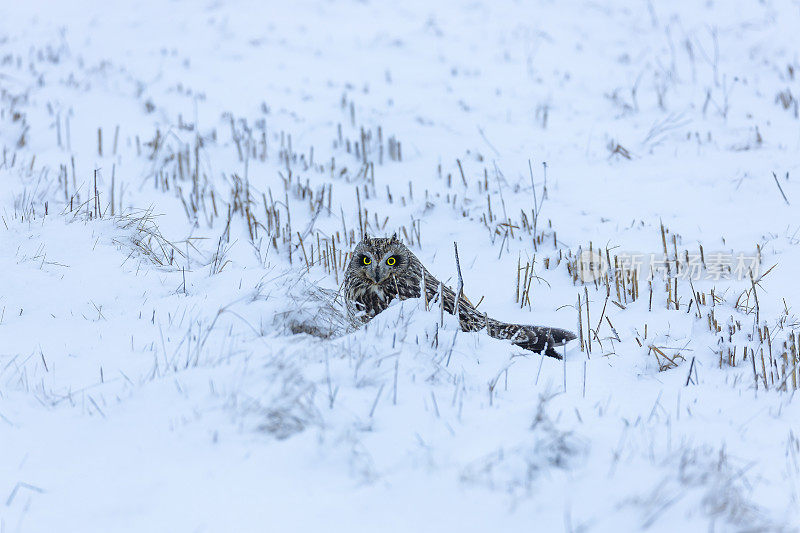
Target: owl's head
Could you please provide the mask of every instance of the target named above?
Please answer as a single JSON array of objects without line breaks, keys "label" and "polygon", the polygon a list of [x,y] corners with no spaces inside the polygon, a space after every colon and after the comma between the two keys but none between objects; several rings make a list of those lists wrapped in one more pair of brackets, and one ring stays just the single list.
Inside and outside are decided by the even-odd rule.
[{"label": "owl's head", "polygon": [[402,244],[395,234],[390,238],[373,238],[366,236],[354,249],[347,270],[350,275],[361,277],[364,281],[377,285],[383,283],[393,275],[400,276],[409,268],[413,255],[404,244]]}]

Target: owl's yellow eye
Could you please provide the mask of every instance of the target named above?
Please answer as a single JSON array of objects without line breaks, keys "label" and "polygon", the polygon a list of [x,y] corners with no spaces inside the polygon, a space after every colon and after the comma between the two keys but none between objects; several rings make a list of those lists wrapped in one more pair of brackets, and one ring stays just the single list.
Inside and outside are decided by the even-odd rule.
[{"label": "owl's yellow eye", "polygon": [[362,263],[365,265],[369,265],[371,264],[371,260],[369,257],[365,256],[362,259]]},{"label": "owl's yellow eye", "polygon": [[387,260],[387,265],[392,266],[394,266],[396,262],[396,261],[395,257],[389,257]]}]

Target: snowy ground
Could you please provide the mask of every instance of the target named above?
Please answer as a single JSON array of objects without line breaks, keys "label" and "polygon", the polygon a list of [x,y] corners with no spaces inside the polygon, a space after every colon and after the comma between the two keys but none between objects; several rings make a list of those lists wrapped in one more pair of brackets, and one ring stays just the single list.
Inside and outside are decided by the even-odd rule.
[{"label": "snowy ground", "polygon": [[[293,1],[35,1],[0,3],[0,532],[107,531],[771,531],[800,529],[800,452],[797,355],[800,174],[800,3],[796,0],[680,2],[492,1],[455,2],[312,0]],[[459,333],[453,320],[413,299],[391,307],[361,331],[325,338],[292,331],[329,328],[336,311],[324,298],[341,283],[347,253],[364,228],[375,236],[398,233],[436,276],[456,284],[453,243],[457,241],[467,296],[498,319],[579,329],[585,339],[569,344],[564,362],[531,354],[481,333]],[[595,280],[578,275],[576,257],[590,249],[611,261]],[[650,256],[662,259],[666,249],[671,271],[649,273]],[[622,262],[644,257],[637,281]],[[740,259],[759,259],[752,278]]]}]

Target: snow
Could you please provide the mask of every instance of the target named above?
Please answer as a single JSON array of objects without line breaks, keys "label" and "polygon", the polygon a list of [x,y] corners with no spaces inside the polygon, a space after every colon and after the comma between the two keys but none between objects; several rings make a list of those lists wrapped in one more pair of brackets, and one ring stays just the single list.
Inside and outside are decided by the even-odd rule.
[{"label": "snow", "polygon": [[[399,2],[331,0],[194,2],[33,1],[0,3],[0,308],[0,532],[101,531],[687,531],[792,530],[800,528],[800,446],[791,343],[797,332],[798,182],[800,68],[797,34],[800,6],[796,0],[704,2],[473,1]],[[457,242],[467,296],[498,320],[580,329],[593,346],[569,343],[564,361],[532,354],[480,332],[460,332],[453,317],[420,300],[397,302],[359,331],[345,332],[338,320],[344,256],[364,223],[373,235],[398,234],[436,277],[457,285],[453,242]],[[662,256],[666,242],[669,258],[705,257],[701,278],[670,283],[640,269],[637,300],[602,281],[575,280],[568,262],[590,248],[605,257]],[[710,278],[715,254],[761,258],[754,276]],[[532,262],[529,302],[518,303],[518,282]],[[336,239],[337,270],[326,260]],[[531,228],[538,211],[536,249]],[[759,340],[766,324],[773,341]]]}]

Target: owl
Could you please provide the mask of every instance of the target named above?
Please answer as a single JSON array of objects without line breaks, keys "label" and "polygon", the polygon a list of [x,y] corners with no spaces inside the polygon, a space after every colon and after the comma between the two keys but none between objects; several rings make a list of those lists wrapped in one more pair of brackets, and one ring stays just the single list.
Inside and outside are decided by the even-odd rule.
[{"label": "owl", "polygon": [[[444,311],[455,315],[456,294],[451,288],[443,285],[425,268],[417,257],[394,235],[390,238],[374,238],[366,237],[355,247],[343,281],[344,298],[348,316],[354,324],[363,325],[387,308],[394,298],[402,300],[424,296],[427,302],[437,300],[441,292]],[[553,348],[576,338],[575,334],[566,330],[548,327],[505,323],[491,318],[480,312],[462,294],[457,304],[460,327],[464,331],[478,331],[485,328],[491,337],[508,340],[525,349],[557,358],[562,358]]]}]

